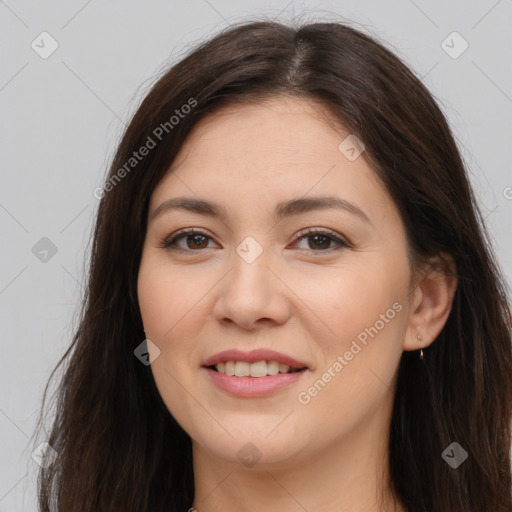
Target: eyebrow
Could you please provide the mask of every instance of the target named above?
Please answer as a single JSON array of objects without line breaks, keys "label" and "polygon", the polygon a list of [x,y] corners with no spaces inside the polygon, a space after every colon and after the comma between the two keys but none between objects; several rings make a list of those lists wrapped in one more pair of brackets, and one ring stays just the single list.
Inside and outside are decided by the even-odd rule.
[{"label": "eyebrow", "polygon": [[[318,197],[309,197],[297,198],[281,202],[277,204],[274,215],[274,219],[278,222],[285,218],[319,209],[342,209],[358,217],[365,222],[372,225],[372,223],[367,215],[360,208],[344,199],[334,196],[320,196]],[[166,212],[173,210],[183,210],[216,218],[226,221],[227,217],[226,210],[219,204],[202,199],[183,197],[176,197],[165,201],[155,209],[150,218],[153,220],[158,216]]]}]

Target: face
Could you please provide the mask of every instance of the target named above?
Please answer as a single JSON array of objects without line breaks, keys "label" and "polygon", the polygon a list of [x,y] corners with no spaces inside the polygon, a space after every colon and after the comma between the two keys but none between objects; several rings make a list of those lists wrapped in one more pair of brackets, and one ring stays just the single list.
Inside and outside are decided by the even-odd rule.
[{"label": "face", "polygon": [[138,280],[139,305],[153,360],[151,367],[156,384],[168,409],[192,439],[194,450],[231,464],[245,463],[247,455],[275,468],[307,461],[322,451],[343,445],[357,446],[365,438],[381,437],[389,425],[394,383],[408,321],[410,274],[405,231],[396,207],[370,167],[343,130],[326,121],[326,112],[315,102],[289,98],[277,98],[269,102],[226,109],[199,122],[189,136],[170,169],[151,195],[146,236]]}]

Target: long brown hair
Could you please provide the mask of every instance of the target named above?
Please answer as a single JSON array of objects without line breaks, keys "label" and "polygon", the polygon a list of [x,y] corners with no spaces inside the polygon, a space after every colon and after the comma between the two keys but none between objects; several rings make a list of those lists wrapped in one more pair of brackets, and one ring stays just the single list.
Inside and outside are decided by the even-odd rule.
[{"label": "long brown hair", "polygon": [[[44,393],[40,424],[50,382],[59,366],[65,368],[57,390],[54,419],[46,440],[59,454],[53,464],[40,470],[38,481],[39,503],[42,512],[161,511],[185,512],[192,502],[194,494],[191,441],[163,404],[149,368],[133,355],[144,337],[136,286],[151,193],[169,168],[188,133],[199,120],[222,106],[286,95],[321,101],[337,119],[366,145],[365,157],[387,188],[405,223],[410,253],[418,264],[437,254],[448,253],[455,261],[458,283],[448,321],[421,361],[416,352],[404,352],[401,358],[389,442],[391,481],[395,494],[413,512],[508,512],[512,510],[510,453],[512,409],[512,348],[507,290],[453,136],[445,118],[427,89],[402,61],[374,39],[343,23],[315,23],[294,27],[264,20],[236,25],[195,48],[156,82],[129,123],[115,154],[101,198],[91,244],[88,280],[73,341],[50,377]],[[467,451],[468,459],[454,470],[440,455],[454,441]],[[129,159],[143,146],[149,146],[155,144],[136,164]]]}]

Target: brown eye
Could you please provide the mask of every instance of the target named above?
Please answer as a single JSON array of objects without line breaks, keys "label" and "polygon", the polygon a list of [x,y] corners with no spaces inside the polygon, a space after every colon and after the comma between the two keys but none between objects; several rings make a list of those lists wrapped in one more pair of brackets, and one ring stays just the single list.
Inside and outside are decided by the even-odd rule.
[{"label": "brown eye", "polygon": [[205,245],[206,236],[202,234],[194,234],[192,235],[187,235],[185,239],[186,239],[187,244],[189,249],[202,248],[206,248],[207,244],[207,240]]},{"label": "brown eye", "polygon": [[161,243],[159,247],[187,251],[194,251],[209,248],[208,243],[211,239],[211,237],[202,231],[192,230],[180,232],[168,238]]},{"label": "brown eye", "polygon": [[[349,243],[337,236],[334,232],[322,230],[309,229],[300,233],[296,240],[298,241],[307,240],[307,247],[302,248],[311,252],[322,253],[338,250],[350,247]],[[330,246],[334,242],[334,247]]]},{"label": "brown eye", "polygon": [[[328,249],[332,240],[331,238],[325,235],[314,235],[306,237],[310,241],[309,246],[312,249]],[[312,244],[311,240],[313,240]]]}]

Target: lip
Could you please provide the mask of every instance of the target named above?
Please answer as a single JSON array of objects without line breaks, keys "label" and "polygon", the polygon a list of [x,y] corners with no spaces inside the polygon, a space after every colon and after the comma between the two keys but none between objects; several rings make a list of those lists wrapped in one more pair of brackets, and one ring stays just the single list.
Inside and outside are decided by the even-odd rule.
[{"label": "lip", "polygon": [[[268,349],[258,349],[246,352],[235,349],[222,351],[206,359],[202,364],[203,367],[208,367],[216,365],[220,362],[233,361],[242,361],[252,363],[265,360],[266,361],[276,361],[281,364],[285,364],[294,369],[308,368],[308,365],[295,359],[290,356]],[[265,379],[268,377],[261,377],[257,379]],[[235,377],[238,379],[243,379],[243,377]]]},{"label": "lip", "polygon": [[307,369],[292,373],[272,375],[264,377],[242,377],[230,376],[218,372],[210,368],[204,367],[203,369],[214,384],[221,390],[235,397],[244,398],[255,398],[268,396],[295,383],[306,374],[311,372]]}]

